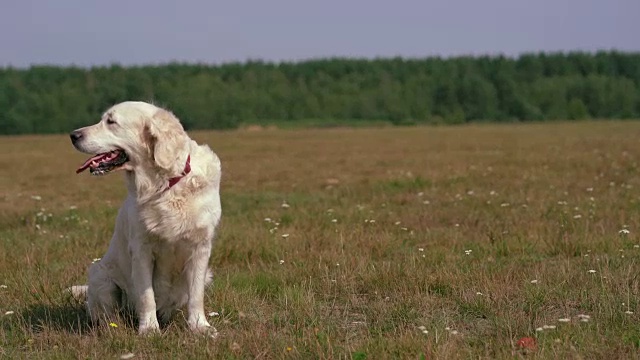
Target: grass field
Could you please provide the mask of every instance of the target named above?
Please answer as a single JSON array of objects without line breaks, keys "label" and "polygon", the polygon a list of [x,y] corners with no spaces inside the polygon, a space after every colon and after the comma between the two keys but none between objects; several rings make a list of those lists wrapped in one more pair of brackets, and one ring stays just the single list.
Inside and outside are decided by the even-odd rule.
[{"label": "grass field", "polygon": [[[136,358],[287,358],[352,359],[583,358],[640,358],[639,292],[640,230],[640,122],[583,122],[567,124],[498,125],[369,129],[281,130],[192,133],[193,138],[211,145],[223,161],[223,217],[210,262],[217,278],[206,294],[206,311],[220,314],[209,319],[219,332],[217,339],[189,334],[180,318],[159,336],[138,337],[134,328],[124,322],[105,329],[90,328],[83,307],[67,298],[62,290],[70,285],[85,283],[87,266],[106,251],[118,205],[126,194],[120,174],[99,178],[73,174],[85,157],[73,150],[67,136],[0,137],[0,346],[0,358],[116,358],[132,352]],[[536,345],[519,346],[522,337],[531,337]]]}]

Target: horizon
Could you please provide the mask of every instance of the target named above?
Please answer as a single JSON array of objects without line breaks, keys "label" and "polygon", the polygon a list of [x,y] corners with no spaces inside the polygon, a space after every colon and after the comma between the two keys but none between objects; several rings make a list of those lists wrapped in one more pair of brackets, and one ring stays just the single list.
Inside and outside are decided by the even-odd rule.
[{"label": "horizon", "polygon": [[405,61],[418,61],[434,59],[452,60],[465,58],[472,59],[488,58],[493,59],[504,58],[516,61],[523,56],[535,56],[544,55],[548,56],[559,55],[567,56],[574,54],[591,55],[616,53],[625,54],[640,54],[640,50],[634,50],[603,49],[590,51],[581,50],[553,51],[540,51],[524,52],[516,54],[491,53],[481,54],[462,54],[445,56],[437,55],[429,55],[420,57],[404,56],[349,57],[345,56],[321,57],[301,59],[285,60],[254,59],[236,60],[215,63],[182,61],[170,61],[153,63],[125,64],[117,62],[84,66],[86,65],[68,64],[34,63],[27,66],[0,65],[0,70],[6,70],[10,69],[19,70],[28,70],[32,68],[61,68],[92,69],[116,67],[129,68],[159,67],[172,65],[185,66],[196,66],[219,67],[239,65],[260,64],[277,66],[282,65],[290,65],[337,60],[356,61],[389,61],[397,59]]}]

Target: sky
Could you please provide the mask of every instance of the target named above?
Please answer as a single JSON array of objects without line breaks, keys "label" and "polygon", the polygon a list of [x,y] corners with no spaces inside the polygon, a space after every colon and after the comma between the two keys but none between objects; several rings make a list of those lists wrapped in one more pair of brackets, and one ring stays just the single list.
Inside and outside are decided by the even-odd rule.
[{"label": "sky", "polygon": [[410,57],[502,54],[512,57],[524,52],[553,51],[590,51],[603,50],[640,51],[640,0],[387,0],[327,0],[317,1],[295,0],[175,0],[117,0],[101,1],[79,0],[3,0],[0,15],[0,66],[26,67],[35,64],[90,66],[118,63],[124,65],[159,64],[173,61],[215,64],[247,60],[288,61],[333,57]]}]

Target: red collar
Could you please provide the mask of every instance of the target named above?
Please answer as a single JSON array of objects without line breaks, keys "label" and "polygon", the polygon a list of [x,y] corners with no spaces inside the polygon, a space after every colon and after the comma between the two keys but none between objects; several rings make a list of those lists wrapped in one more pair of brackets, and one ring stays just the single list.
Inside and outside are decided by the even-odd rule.
[{"label": "red collar", "polygon": [[191,170],[190,161],[190,155],[188,155],[184,169],[182,173],[178,176],[169,179],[169,184],[167,190],[174,186],[176,184],[185,176],[189,174]]}]

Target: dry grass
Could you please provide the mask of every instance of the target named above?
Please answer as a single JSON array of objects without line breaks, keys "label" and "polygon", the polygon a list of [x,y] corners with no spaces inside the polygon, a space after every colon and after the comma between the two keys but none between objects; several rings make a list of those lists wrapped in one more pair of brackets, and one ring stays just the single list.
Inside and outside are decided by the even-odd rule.
[{"label": "dry grass", "polygon": [[[105,252],[117,208],[124,195],[121,176],[94,178],[74,175],[75,166],[84,160],[63,136],[0,138],[0,248],[0,319],[0,356],[15,358],[113,358],[132,351],[137,358],[445,358],[638,358],[640,331],[638,326],[640,202],[640,181],[638,165],[640,122],[587,122],[570,124],[483,126],[419,128],[212,132],[191,134],[212,146],[223,160],[223,219],[211,262],[217,281],[207,292],[206,307],[221,314],[210,319],[220,332],[218,339],[190,335],[180,320],[156,337],[140,338],[126,322],[109,329],[91,329],[82,307],[65,298],[62,288],[85,282],[87,265]],[[527,354],[516,345],[519,338],[533,336],[538,346]],[[551,324],[556,329],[535,330]]]}]

